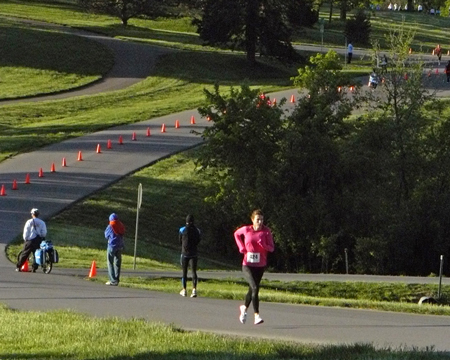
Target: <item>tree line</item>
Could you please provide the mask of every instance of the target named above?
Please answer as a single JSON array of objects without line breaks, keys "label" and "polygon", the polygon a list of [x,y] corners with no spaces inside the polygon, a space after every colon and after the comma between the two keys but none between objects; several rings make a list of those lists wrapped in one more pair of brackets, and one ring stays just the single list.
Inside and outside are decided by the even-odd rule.
[{"label": "tree line", "polygon": [[250,209],[262,208],[275,237],[277,249],[271,260],[271,266],[278,271],[333,272],[342,273],[346,271],[345,256],[351,273],[427,275],[438,272],[440,255],[448,256],[450,246],[449,226],[450,188],[450,121],[445,110],[449,103],[439,100],[424,88],[426,81],[431,81],[424,73],[422,64],[410,61],[408,50],[413,34],[400,30],[391,35],[391,67],[378,91],[366,91],[341,70],[339,57],[333,52],[312,57],[308,66],[299,69],[293,83],[304,90],[293,112],[286,116],[280,103],[273,105],[268,97],[246,86],[232,90],[230,95],[222,95],[218,86],[211,92],[205,91],[208,105],[199,109],[202,114],[211,118],[214,124],[203,133],[206,142],[197,158],[197,165],[211,180],[211,194],[205,201],[211,206],[209,222],[212,226],[217,249],[224,254],[234,254],[235,248],[228,234],[247,221]]}]

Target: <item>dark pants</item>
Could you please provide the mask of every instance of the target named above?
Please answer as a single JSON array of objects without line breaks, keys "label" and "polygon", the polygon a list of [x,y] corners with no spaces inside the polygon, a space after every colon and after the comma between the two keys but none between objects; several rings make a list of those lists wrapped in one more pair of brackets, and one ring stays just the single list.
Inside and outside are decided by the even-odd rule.
[{"label": "dark pants", "polygon": [[351,63],[352,59],[352,53],[348,53],[347,62],[349,65]]},{"label": "dark pants", "polygon": [[35,238],[34,239],[25,241],[23,249],[19,255],[18,260],[18,261],[16,265],[19,270],[27,260],[29,256],[31,252],[33,258],[33,262],[32,269],[35,270],[39,267],[36,263],[35,255],[35,251],[40,248],[41,239],[39,236]]},{"label": "dark pants", "polygon": [[110,282],[114,284],[119,284],[120,280],[120,276],[122,257],[122,249],[115,249],[109,246],[107,248],[107,260],[108,274]]},{"label": "dark pants", "polygon": [[242,269],[244,276],[249,284],[249,289],[245,299],[245,307],[248,308],[251,302],[253,304],[253,308],[255,313],[259,313],[259,286],[265,270],[265,267],[255,267],[243,265]]},{"label": "dark pants", "polygon": [[196,288],[197,286],[198,279],[197,274],[197,268],[198,258],[197,256],[191,257],[187,257],[183,255],[181,255],[181,262],[183,274],[182,275],[182,285],[183,289],[186,289],[187,281],[187,276],[190,259],[192,261],[191,266],[192,278],[193,284],[193,288]]}]

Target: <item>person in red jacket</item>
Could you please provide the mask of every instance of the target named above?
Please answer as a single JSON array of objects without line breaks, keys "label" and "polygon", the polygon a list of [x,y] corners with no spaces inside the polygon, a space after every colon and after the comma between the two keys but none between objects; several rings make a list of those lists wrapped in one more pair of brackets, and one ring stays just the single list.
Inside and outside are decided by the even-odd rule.
[{"label": "person in red jacket", "polygon": [[439,43],[434,50],[435,55],[438,57],[438,64],[440,65],[441,60],[442,56],[442,49]]},{"label": "person in red jacket", "polygon": [[251,214],[252,225],[243,226],[234,232],[234,237],[240,253],[244,254],[242,265],[242,269],[245,277],[249,284],[249,289],[245,299],[245,304],[240,306],[240,322],[244,324],[246,322],[248,306],[252,303],[254,311],[254,324],[257,325],[264,322],[259,313],[259,287],[267,262],[267,254],[274,251],[274,246],[273,237],[270,229],[263,224],[264,217],[262,211],[258,209]]},{"label": "person in red jacket", "polygon": [[120,275],[122,259],[122,252],[124,248],[124,241],[125,227],[116,214],[112,213],[109,217],[109,224],[105,230],[105,237],[108,241],[107,250],[107,261],[109,281],[105,284],[111,286],[118,286],[120,279]]}]

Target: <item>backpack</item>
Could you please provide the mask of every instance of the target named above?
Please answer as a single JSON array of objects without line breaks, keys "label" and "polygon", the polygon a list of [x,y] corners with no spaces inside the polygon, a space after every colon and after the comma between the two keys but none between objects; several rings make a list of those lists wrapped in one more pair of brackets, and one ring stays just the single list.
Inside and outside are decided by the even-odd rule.
[{"label": "backpack", "polygon": [[[42,255],[44,258],[46,252],[48,253],[50,258],[53,263],[58,263],[59,261],[59,256],[58,252],[53,246],[52,242],[49,240],[45,240],[41,242],[40,246],[40,250],[43,250]],[[42,264],[37,263],[40,265]]]}]

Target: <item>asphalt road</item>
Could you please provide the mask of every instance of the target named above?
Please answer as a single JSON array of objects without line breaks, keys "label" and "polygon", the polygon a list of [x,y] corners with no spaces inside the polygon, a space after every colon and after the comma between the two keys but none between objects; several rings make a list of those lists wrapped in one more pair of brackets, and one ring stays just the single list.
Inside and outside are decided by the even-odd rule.
[{"label": "asphalt road", "polygon": [[[261,303],[261,314],[266,321],[263,325],[255,326],[249,321],[245,326],[238,322],[239,301],[221,300],[202,298],[200,285],[198,299],[184,298],[178,295],[108,286],[80,279],[80,270],[67,270],[55,268],[51,274],[35,273],[17,273],[2,251],[0,258],[0,301],[15,309],[37,310],[69,309],[97,316],[121,316],[127,318],[135,317],[174,324],[188,330],[202,330],[223,334],[231,334],[307,342],[332,344],[371,343],[378,347],[431,347],[437,350],[449,351],[450,321],[448,317],[428,316],[346,309],[266,303]],[[32,207],[39,207],[44,218],[49,218],[76,201],[161,158],[199,144],[202,140],[190,130],[200,131],[209,124],[193,110],[111,129],[46,147],[34,152],[20,155],[0,163],[0,184],[5,184],[7,195],[0,197],[0,244],[3,251],[8,242],[21,233],[23,225]],[[293,276],[299,279],[306,275],[267,274],[268,277],[289,279]],[[291,90],[271,96],[278,99],[282,96],[289,98],[295,91]],[[123,77],[118,67],[119,78],[124,78],[129,70],[124,62]],[[10,190],[14,178],[18,183],[18,190]],[[180,119],[181,129],[174,129],[175,119]],[[95,152],[97,144],[101,144],[103,151],[99,154]],[[60,167],[63,156],[67,159],[67,167]],[[190,125],[190,118],[193,114],[196,118],[196,125]],[[112,140],[112,149],[106,149],[107,139]],[[56,163],[56,172],[50,173],[50,165]],[[26,174],[30,174],[30,184],[24,184]],[[124,144],[118,145],[118,136],[123,136]],[[37,177],[40,167],[44,172],[44,177]],[[167,125],[165,134],[160,131],[162,124]],[[84,161],[76,161],[80,150]],[[135,131],[137,138],[136,142],[130,139]],[[146,137],[146,131],[149,127],[152,136]]]}]

